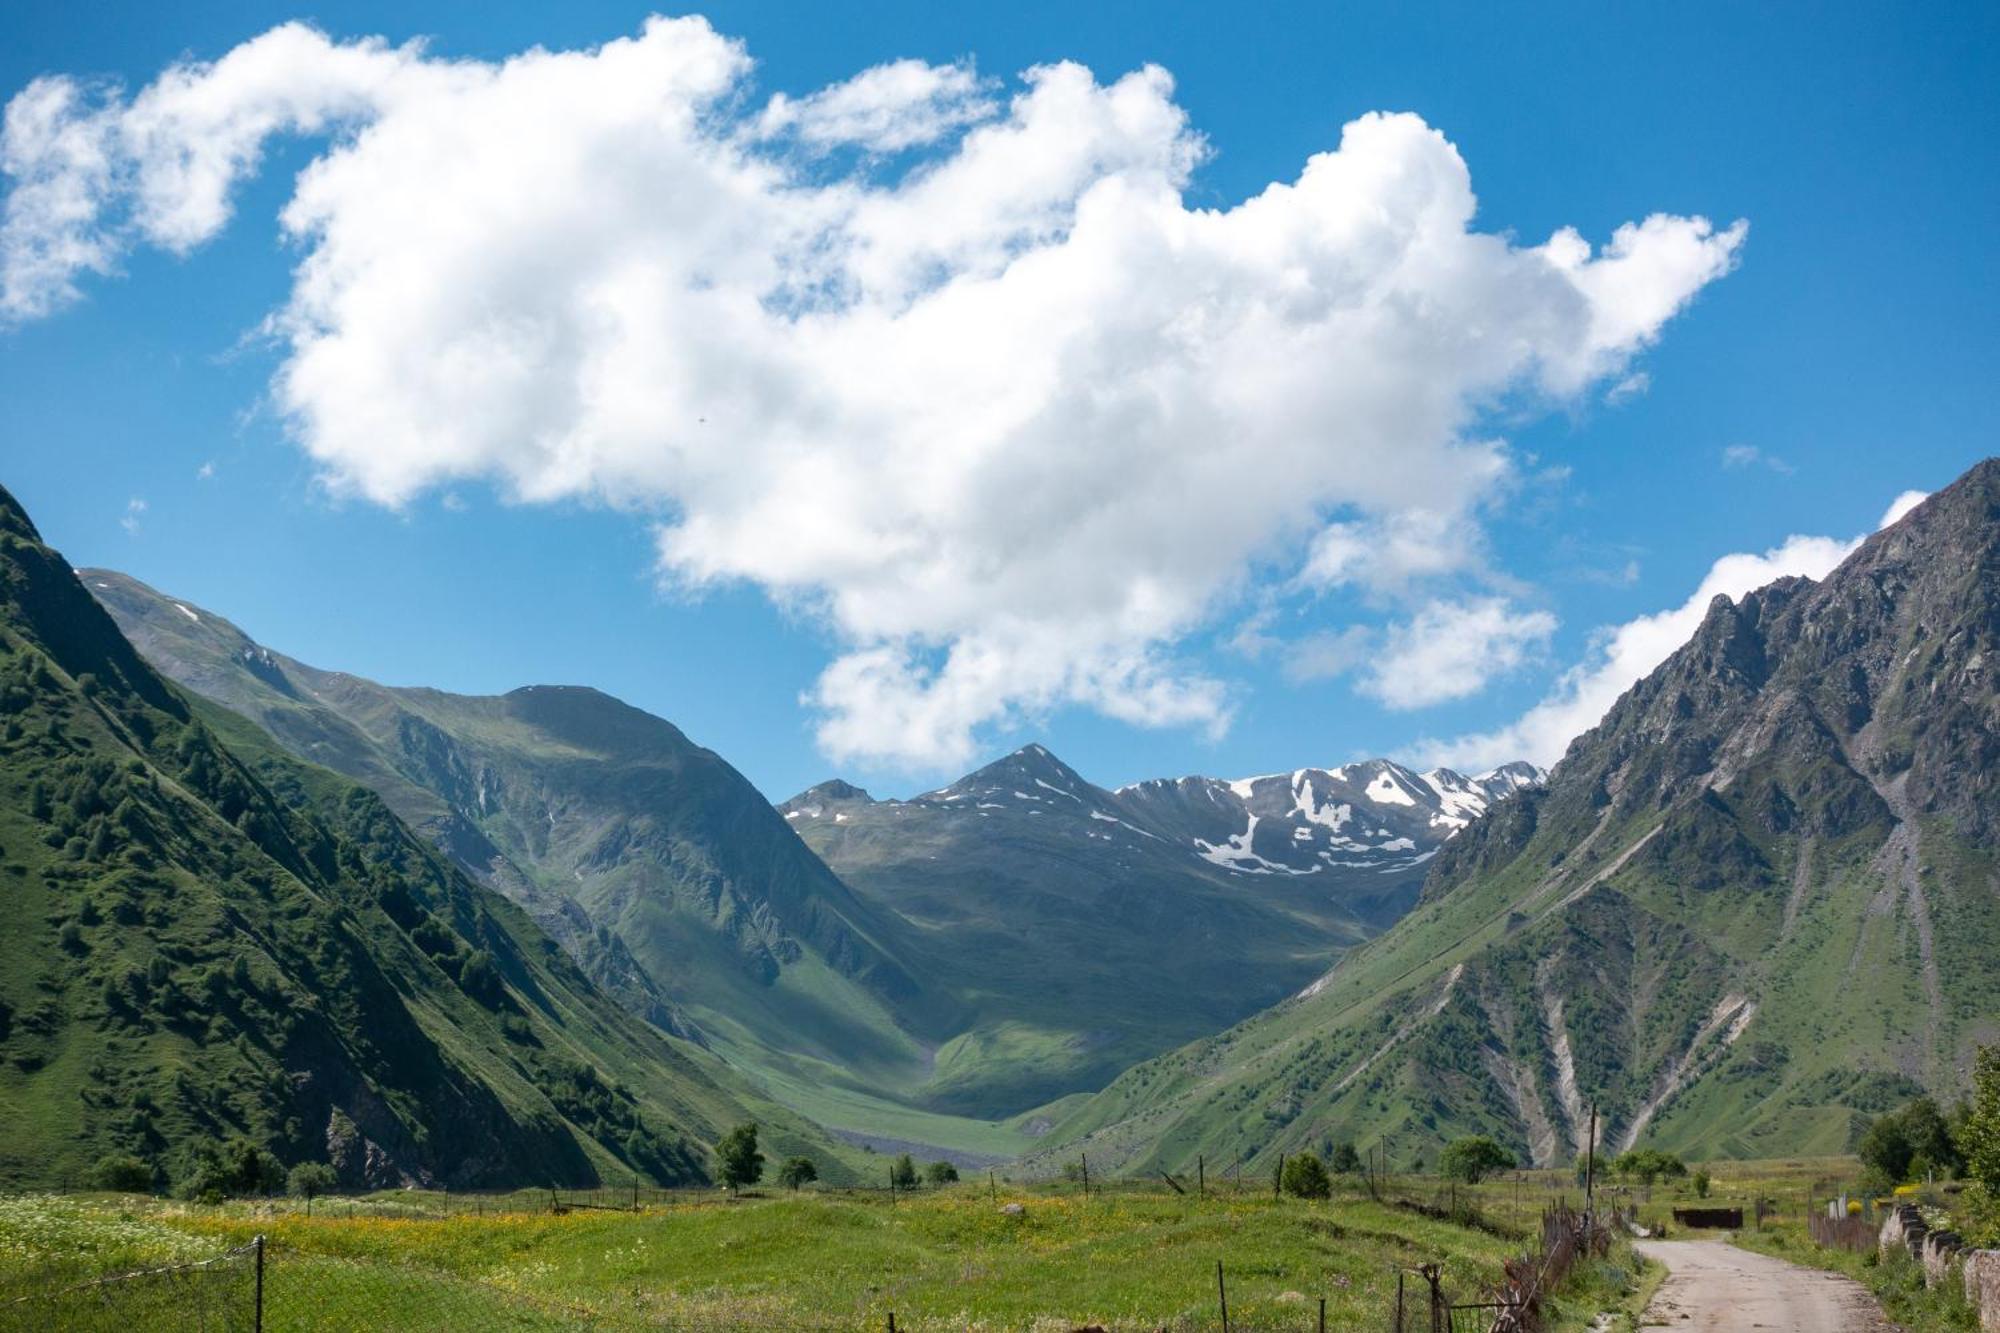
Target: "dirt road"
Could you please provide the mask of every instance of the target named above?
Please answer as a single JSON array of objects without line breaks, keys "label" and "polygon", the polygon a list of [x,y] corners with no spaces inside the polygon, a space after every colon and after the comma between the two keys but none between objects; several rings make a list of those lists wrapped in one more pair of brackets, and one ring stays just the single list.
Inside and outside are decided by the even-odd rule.
[{"label": "dirt road", "polygon": [[1641,1241],[1636,1248],[1668,1267],[1669,1277],[1648,1308],[1641,1327],[1664,1327],[1696,1333],[1736,1333],[1740,1330],[1767,1330],[1771,1333],[1892,1333],[1893,1328],[1872,1296],[1851,1279],[1740,1249],[1722,1241]]}]

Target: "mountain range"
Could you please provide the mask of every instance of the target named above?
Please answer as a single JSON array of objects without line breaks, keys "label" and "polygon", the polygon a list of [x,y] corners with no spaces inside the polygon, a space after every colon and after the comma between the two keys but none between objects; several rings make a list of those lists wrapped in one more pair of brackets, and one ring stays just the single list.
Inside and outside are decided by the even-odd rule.
[{"label": "mountain range", "polygon": [[298,1156],[339,1149],[348,1175],[373,1180],[585,1179],[620,1170],[693,1179],[719,1126],[752,1115],[845,1170],[861,1158],[816,1127],[877,1147],[922,1146],[1049,1170],[1081,1151],[1105,1171],[1242,1164],[1348,1141],[1408,1165],[1460,1133],[1490,1133],[1540,1165],[1567,1162],[1595,1113],[1606,1148],[1653,1144],[1708,1158],[1847,1151],[1868,1117],[1921,1091],[1952,1095],[1979,1044],[2000,1039],[1996,647],[2000,629],[2000,462],[1987,461],[1866,542],[1824,580],[1787,579],[1711,607],[1694,637],[1627,693],[1547,774],[1520,763],[1470,777],[1375,760],[1234,780],[1187,776],[1105,789],[1033,744],[934,791],[889,801],[834,779],[773,807],[735,769],[664,721],[587,688],[542,685],[487,698],[378,684],[285,657],[210,611],[106,570],[69,572],[6,501],[0,869],[32,927],[0,942],[0,1112],[42,1127],[0,1153],[0,1173],[117,1146],[161,1156],[204,1134],[247,1132]]},{"label": "mountain range", "polygon": [[599,985],[649,1022],[704,1043],[795,1106],[858,1136],[956,1146],[991,1156],[1018,1150],[1042,1103],[1098,1088],[1132,1063],[1239,1020],[1291,992],[1414,903],[1427,859],[1491,800],[1539,777],[1523,764],[1470,780],[1442,770],[1424,776],[1382,761],[1233,782],[1191,778],[1104,791],[1034,745],[918,799],[877,802],[846,782],[825,783],[774,810],[737,771],[666,722],[587,688],[533,685],[495,698],[389,686],[303,663],[256,641],[219,614],[105,569],[80,576],[150,663],[186,688],[252,720],[289,751],[367,785],[471,876],[523,906]]},{"label": "mountain range", "polygon": [[1044,1165],[1084,1150],[1104,1170],[1265,1161],[1281,1153],[1351,1141],[1407,1164],[1458,1133],[1489,1132],[1538,1164],[1564,1163],[1583,1146],[1593,1106],[1608,1149],[1648,1143],[1708,1158],[1848,1151],[1866,1119],[1923,1090],[1950,1097],[1965,1086],[1974,1048],[2000,1037],[2000,904],[1994,853],[2000,615],[2000,461],[1989,460],[1870,539],[1821,583],[1790,577],[1738,599],[1716,598],[1694,638],[1619,700],[1600,724],[1574,741],[1545,783],[1501,802],[1433,857],[1419,907],[1292,998],[1238,1026],[1132,1068],[1096,1097],[1068,1107],[1042,1147]]}]

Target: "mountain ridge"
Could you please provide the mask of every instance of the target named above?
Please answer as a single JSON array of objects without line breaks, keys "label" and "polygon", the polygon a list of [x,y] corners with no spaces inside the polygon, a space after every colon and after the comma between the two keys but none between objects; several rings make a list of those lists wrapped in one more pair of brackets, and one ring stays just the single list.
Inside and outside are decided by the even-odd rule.
[{"label": "mountain ridge", "polygon": [[2000,947],[1994,844],[2000,703],[1988,664],[2000,640],[2000,462],[1988,460],[1863,544],[1821,582],[1792,578],[1711,606],[1695,635],[1573,742],[1545,785],[1505,802],[1439,851],[1415,911],[1292,998],[1236,1027],[1134,1068],[1056,1125],[1043,1161],[1082,1149],[1109,1167],[1175,1166],[1199,1150],[1214,1162],[1356,1141],[1407,1161],[1455,1133],[1490,1132],[1538,1163],[1560,1164],[1581,1141],[1587,1103],[1598,1104],[1609,1147],[1646,1142],[1711,1156],[1846,1151],[1866,1118],[1923,1089],[1948,1097],[1962,1082],[1972,1048],[2000,1035],[2000,987],[1989,964]]}]

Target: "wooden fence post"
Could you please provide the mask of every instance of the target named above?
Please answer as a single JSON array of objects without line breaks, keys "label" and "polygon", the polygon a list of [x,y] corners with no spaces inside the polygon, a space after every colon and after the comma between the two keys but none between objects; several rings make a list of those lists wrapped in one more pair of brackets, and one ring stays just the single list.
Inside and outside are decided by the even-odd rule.
[{"label": "wooden fence post", "polygon": [[1222,1333],[1228,1333],[1229,1323],[1223,1267],[1222,1261],[1217,1260],[1216,1270],[1221,1318]]},{"label": "wooden fence post", "polygon": [[263,1307],[265,1244],[265,1237],[260,1233],[254,1238],[255,1254],[255,1299],[253,1319],[253,1333],[262,1333],[263,1323]]},{"label": "wooden fence post", "polygon": [[1198,1154],[1197,1176],[1198,1180],[1198,1194],[1205,1197],[1205,1157]]},{"label": "wooden fence post", "polygon": [[1090,1188],[1087,1159],[1087,1154],[1080,1154],[1083,1194],[1087,1200],[1090,1192]]},{"label": "wooden fence post", "polygon": [[1282,1174],[1285,1161],[1285,1155],[1281,1153],[1278,1158],[1273,1179],[1273,1197],[1276,1202],[1280,1197]]}]

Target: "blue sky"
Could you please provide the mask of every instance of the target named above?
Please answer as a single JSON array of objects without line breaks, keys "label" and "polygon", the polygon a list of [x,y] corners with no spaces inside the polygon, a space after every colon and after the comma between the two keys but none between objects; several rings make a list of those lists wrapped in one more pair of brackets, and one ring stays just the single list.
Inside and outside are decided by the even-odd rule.
[{"label": "blue sky", "polygon": [[[1070,59],[1105,85],[1151,62],[1173,74],[1172,105],[1207,150],[1176,185],[1187,209],[1228,210],[1342,144],[1342,126],[1371,111],[1412,111],[1456,146],[1479,204],[1471,231],[1533,248],[1566,225],[1600,247],[1620,224],[1657,213],[1750,224],[1726,274],[1695,279],[1655,331],[1562,391],[1473,384],[1474,422],[1429,447],[1439,461],[1504,459],[1507,477],[1467,489],[1440,512],[1477,547],[1450,569],[1412,579],[1389,569],[1309,581],[1313,532],[1275,529],[1220,587],[1189,585],[1201,612],[1082,648],[1047,627],[1007,639],[997,671],[1032,675],[1040,643],[1074,658],[1062,685],[1014,696],[997,685],[952,723],[972,747],[878,739],[939,692],[831,697],[823,672],[894,642],[922,683],[952,643],[994,642],[987,618],[1080,617],[1036,592],[1012,593],[1007,562],[1051,541],[996,494],[949,596],[904,562],[817,581],[758,552],[793,535],[767,509],[730,510],[741,476],[696,497],[684,475],[603,465],[586,487],[529,498],[504,463],[512,417],[477,439],[485,471],[405,475],[373,447],[344,385],[319,386],[304,419],[272,386],[300,346],[264,324],[297,300],[293,271],[316,247],[278,227],[297,174],[327,150],[321,135],[277,134],[230,194],[229,216],[184,248],[122,240],[109,275],[78,275],[79,299],[0,328],[0,477],[74,563],[113,566],[228,615],[261,640],[304,659],[388,681],[485,692],[543,680],[593,684],[674,720],[778,798],[837,771],[891,793],[931,786],[964,760],[1039,739],[1101,783],[1191,771],[1236,775],[1384,754],[1447,754],[1435,742],[1505,728],[1546,697],[1567,668],[1602,664],[1603,631],[1685,604],[1725,554],[1771,550],[1796,533],[1846,540],[1868,531],[1901,492],[1937,488],[1992,449],[2000,301],[1989,246],[2000,207],[2000,14],[1990,6],[1392,6],[907,6],[712,5],[701,12],[756,63],[732,81],[728,114],[751,124],[775,92],[799,99],[894,59],[976,71],[983,83],[924,103],[933,118],[1001,116],[1024,68]],[[429,38],[427,58],[499,61],[531,47],[578,49],[638,33],[647,11],[626,6],[352,5],[298,9],[223,5],[8,6],[0,15],[0,93],[11,97],[45,74],[115,80],[129,97],[180,59],[213,60],[287,19],[308,19],[332,40]],[[1439,608],[1491,607],[1515,661],[1412,693],[1367,673]],[[910,149],[848,140],[814,153],[809,118],[785,131],[799,178],[891,186],[955,152],[960,125]],[[1378,502],[1371,487],[1327,479],[1315,516],[1376,547],[1427,473]],[[1394,434],[1341,443],[1347,397],[1244,469],[1329,441],[1344,473],[1404,465]],[[1016,484],[1028,491],[1094,427],[1053,396],[1021,453]],[[663,554],[655,530],[705,510],[735,535]],[[1103,484],[1062,505],[1062,541],[1078,540],[1074,509],[1116,511],[1120,488]],[[1144,377],[1146,352],[1102,350],[1111,377]],[[1161,679],[1102,664],[1130,649],[1166,665]],[[1299,666],[1311,644],[1328,647],[1340,671],[1316,676]],[[783,422],[762,426],[780,459],[801,447]],[[831,457],[829,476],[852,475],[866,439]],[[1213,461],[1192,426],[1187,477]]]}]

